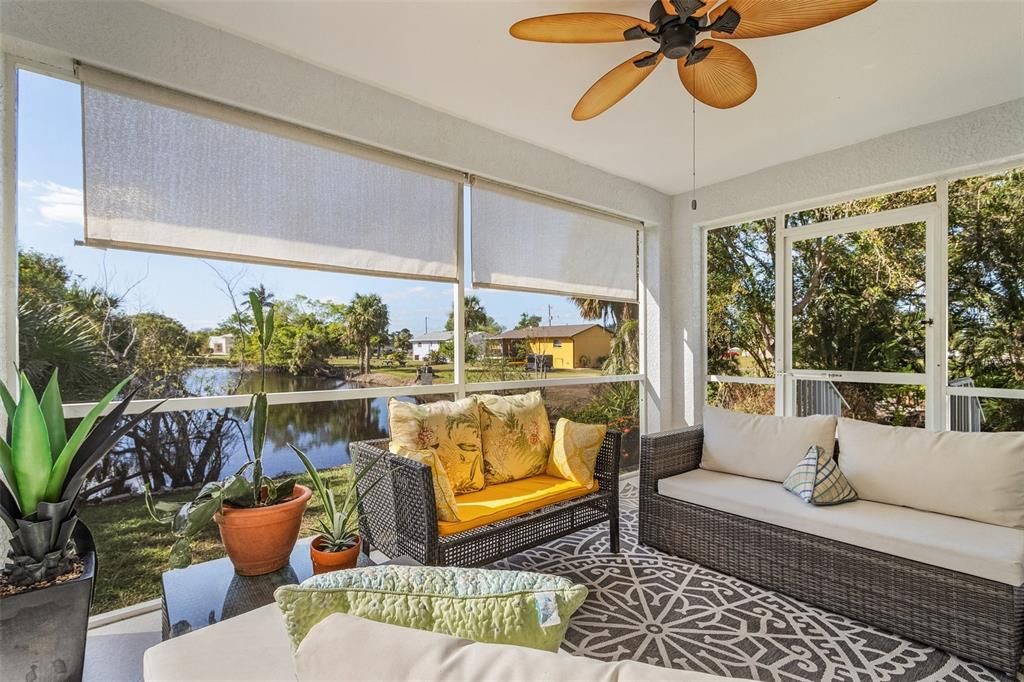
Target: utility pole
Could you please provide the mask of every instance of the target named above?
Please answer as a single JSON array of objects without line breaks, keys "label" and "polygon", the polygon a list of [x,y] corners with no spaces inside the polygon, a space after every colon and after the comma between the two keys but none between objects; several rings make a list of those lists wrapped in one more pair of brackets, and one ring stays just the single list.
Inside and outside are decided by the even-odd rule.
[{"label": "utility pole", "polygon": [[553,324],[553,318],[552,307],[549,303],[547,307],[548,309],[548,326],[552,326]]},{"label": "utility pole", "polygon": [[429,318],[425,316],[424,321],[425,326],[424,327],[424,332],[426,335],[429,331],[429,326],[428,322]]}]

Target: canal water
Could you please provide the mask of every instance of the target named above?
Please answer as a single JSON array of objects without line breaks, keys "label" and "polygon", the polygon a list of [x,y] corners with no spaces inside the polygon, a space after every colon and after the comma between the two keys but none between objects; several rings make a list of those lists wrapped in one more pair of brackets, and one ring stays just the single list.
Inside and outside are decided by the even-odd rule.
[{"label": "canal water", "polygon": [[[250,459],[252,443],[250,422],[245,419],[245,409],[232,408],[155,414],[126,437],[94,472],[90,479],[91,499],[140,492],[144,480],[154,487],[186,487],[222,478],[236,471]],[[348,447],[350,442],[387,437],[388,398],[377,398],[270,406],[263,461],[265,474],[275,476],[304,471],[302,464],[288,445],[293,444],[307,454],[317,468],[324,469],[350,462]],[[194,395],[220,395],[252,392],[258,389],[258,378],[250,373],[241,378],[236,368],[197,368],[190,371],[187,381],[188,391]],[[267,393],[359,388],[364,386],[329,377],[298,377],[276,373],[267,375]],[[413,402],[413,397],[400,399]]]}]

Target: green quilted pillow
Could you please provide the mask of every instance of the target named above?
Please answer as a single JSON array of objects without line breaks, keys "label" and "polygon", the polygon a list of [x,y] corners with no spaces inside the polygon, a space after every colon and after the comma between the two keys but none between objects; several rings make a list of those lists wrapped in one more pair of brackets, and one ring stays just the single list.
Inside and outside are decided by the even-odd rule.
[{"label": "green quilted pillow", "polygon": [[818,506],[834,505],[857,500],[857,493],[842,472],[832,455],[819,446],[814,445],[810,447],[805,456],[785,479],[783,485],[785,489],[801,498],[805,502]]},{"label": "green quilted pillow", "polygon": [[385,565],[332,572],[311,577],[299,585],[282,586],[275,591],[275,598],[282,612],[293,647],[298,645],[314,625],[333,613],[347,613],[380,622],[442,633],[479,642],[511,644],[557,652],[572,616],[587,597],[587,589],[564,578],[527,572],[445,567]]}]

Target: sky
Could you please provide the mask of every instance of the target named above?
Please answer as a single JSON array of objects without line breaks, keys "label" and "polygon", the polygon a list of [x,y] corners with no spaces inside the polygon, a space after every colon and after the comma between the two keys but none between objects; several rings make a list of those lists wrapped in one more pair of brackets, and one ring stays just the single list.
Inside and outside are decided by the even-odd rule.
[{"label": "sky", "polygon": [[[61,257],[72,272],[82,276],[85,285],[97,284],[125,298],[125,312],[159,312],[176,319],[192,330],[214,327],[228,316],[232,308],[220,277],[237,280],[241,290],[262,282],[280,301],[301,294],[310,298],[346,302],[356,293],[378,293],[389,307],[392,330],[407,328],[415,333],[443,328],[453,307],[454,287],[450,284],[359,276],[153,254],[111,249],[107,250],[75,245],[83,239],[83,174],[80,90],[77,84],[21,70],[18,77],[18,246]],[[513,328],[522,313],[541,316],[545,323],[570,324],[582,322],[573,304],[563,297],[523,293],[469,289],[467,293],[479,296],[487,312],[504,327]]]}]

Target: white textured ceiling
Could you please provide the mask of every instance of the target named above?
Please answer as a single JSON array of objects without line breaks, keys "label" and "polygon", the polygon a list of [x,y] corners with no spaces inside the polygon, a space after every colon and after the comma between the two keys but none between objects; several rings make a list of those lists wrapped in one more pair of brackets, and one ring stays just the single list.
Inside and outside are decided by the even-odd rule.
[{"label": "white textured ceiling", "polygon": [[[603,73],[646,47],[646,42],[591,45],[552,45],[517,41],[507,34],[508,25],[523,17],[567,11],[610,11],[646,17],[650,3],[568,0],[561,2],[448,1],[150,0],[154,5],[498,131],[670,194],[682,193],[691,187],[691,103],[669,59],[628,97],[598,119],[574,123],[569,115],[579,96]],[[758,71],[759,87],[754,97],[736,109],[719,111],[697,104],[697,185],[704,185],[914,126],[947,118],[1024,96],[1024,0],[881,0],[862,12],[816,29],[777,37],[733,41],[750,55]]]}]

